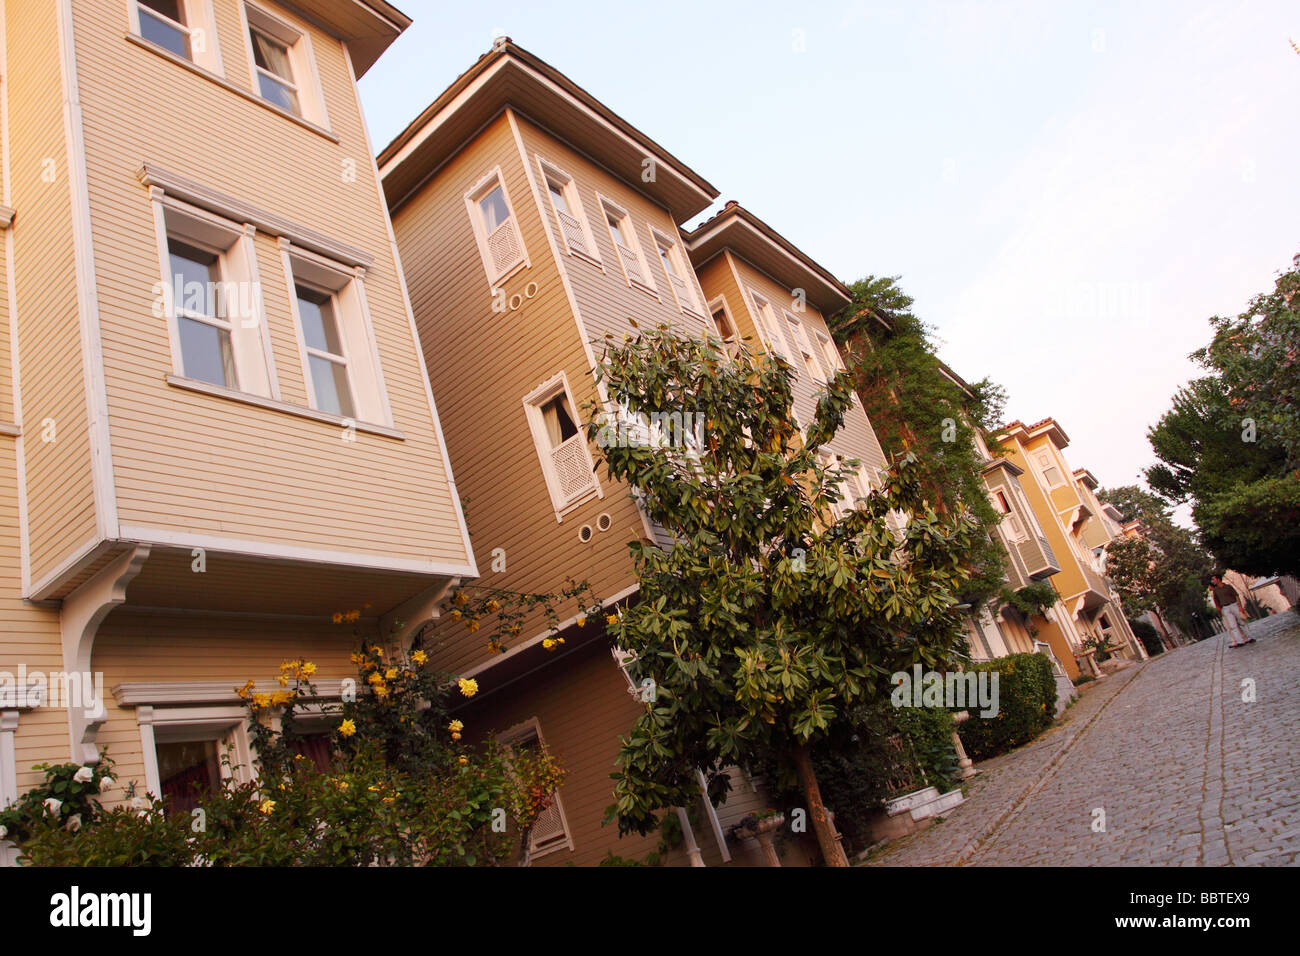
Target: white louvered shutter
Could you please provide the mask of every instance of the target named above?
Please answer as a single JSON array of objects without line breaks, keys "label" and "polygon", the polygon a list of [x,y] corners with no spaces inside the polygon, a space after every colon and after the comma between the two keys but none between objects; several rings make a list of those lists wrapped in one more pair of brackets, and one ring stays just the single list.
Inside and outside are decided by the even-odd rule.
[{"label": "white louvered shutter", "polygon": [[488,237],[487,245],[496,277],[500,277],[523,260],[523,250],[516,231],[514,217],[512,216],[503,221]]},{"label": "white louvered shutter", "polygon": [[584,436],[580,433],[571,437],[553,448],[551,452],[551,463],[558,485],[560,497],[564,505],[568,505],[593,488],[594,480],[587,454]]},{"label": "white louvered shutter", "polygon": [[550,805],[540,813],[533,826],[530,836],[530,852],[536,852],[558,843],[564,842],[567,838],[563,818],[553,794]]},{"label": "white louvered shutter", "polygon": [[567,244],[569,248],[584,254],[591,254],[587,246],[586,238],[583,228],[576,218],[564,211],[557,209],[556,212]]}]

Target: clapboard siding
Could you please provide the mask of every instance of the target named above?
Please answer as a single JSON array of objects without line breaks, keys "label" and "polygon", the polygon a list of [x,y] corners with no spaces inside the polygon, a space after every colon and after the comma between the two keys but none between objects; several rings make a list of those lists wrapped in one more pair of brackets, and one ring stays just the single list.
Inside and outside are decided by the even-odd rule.
[{"label": "clapboard siding", "polygon": [[[278,6],[276,12],[309,34],[335,142],[123,37],[127,26],[125,3],[73,3],[97,281],[120,522],[180,534],[207,534],[401,559],[464,564],[468,552],[459,527],[390,244],[382,203],[343,46],[322,31]],[[365,292],[395,426],[405,441],[358,432],[355,442],[344,441],[342,427],[176,388],[163,379],[173,369],[166,317],[152,314],[159,268],[152,204],[135,173],[145,161],[368,252],[375,262],[365,276]],[[281,400],[305,407],[307,395],[281,255],[273,238],[259,233],[254,246]],[[247,89],[251,83],[236,0],[213,0],[225,80]]]},{"label": "clapboard siding", "polygon": [[[25,666],[29,674],[35,672],[46,673],[63,670],[58,611],[33,605],[22,600],[21,583],[15,438],[0,435],[0,671],[17,678],[20,666]],[[32,769],[35,764],[52,759],[61,760],[67,755],[68,731],[64,710],[43,707],[21,714],[15,742],[19,794],[41,781],[41,774]]]},{"label": "clapboard siding", "polygon": [[90,540],[96,531],[86,395],[74,269],[72,190],[63,113],[63,82],[55,0],[34,0],[4,6],[7,74],[4,78],[8,113],[7,161],[12,184],[7,202],[16,210],[10,279],[14,284],[18,330],[17,341],[10,343],[20,360],[25,441],[24,448],[31,575],[36,581]]},{"label": "clapboard siding", "polygon": [[[352,627],[252,617],[146,614],[123,607],[111,613],[99,630],[92,657],[92,669],[104,673],[107,719],[96,739],[114,761],[119,786],[108,794],[107,806],[121,802],[124,788],[131,780],[138,783],[137,793],[143,793],[145,782],[140,731],[134,708],[118,707],[110,690],[122,682],[175,682],[229,681],[233,690],[249,679],[273,684],[283,661],[302,658],[317,664],[316,681],[327,681],[357,676],[349,657],[356,640]],[[62,745],[66,747],[66,722]]]},{"label": "clapboard siding", "polygon": [[558,850],[535,859],[535,866],[595,866],[609,853],[639,860],[656,847],[659,834],[619,836],[616,823],[601,826],[606,810],[613,802],[613,782],[610,777],[620,749],[619,736],[629,733],[643,707],[630,696],[626,681],[609,653],[599,645],[566,656],[553,665],[512,687],[511,692],[485,700],[481,706],[466,708],[462,718],[474,739],[481,739],[536,717],[543,740],[567,773],[559,794],[574,850]]},{"label": "clapboard siding", "polygon": [[[481,577],[475,585],[551,593],[569,578],[589,581],[599,598],[610,595],[632,584],[627,542],[640,536],[640,518],[625,489],[600,474],[605,498],[591,498],[557,521],[524,410],[523,398],[558,372],[565,371],[577,405],[596,398],[594,382],[566,291],[556,266],[508,115],[502,115],[486,128],[396,213],[394,222],[411,298]],[[536,282],[536,293],[515,311],[493,312],[493,298],[463,196],[498,165],[519,222],[530,265],[500,284],[507,301]],[[435,657],[436,665],[459,672],[487,659],[485,632],[473,636],[463,631],[447,634]],[[612,528],[581,544],[577,532],[604,511],[612,515]],[[520,637],[528,639],[544,627],[539,615],[529,622]],[[505,550],[506,572],[492,571],[494,549]]]},{"label": "clapboard siding", "polygon": [[[796,345],[783,313],[788,310],[807,326],[806,332],[814,349],[818,347],[813,332],[830,335],[825,319],[813,305],[807,303],[802,311],[795,311],[795,298],[790,291],[728,250],[708,261],[698,273],[700,282],[709,303],[721,295],[724,299],[740,336],[751,350],[762,351],[767,349],[754,321],[750,291],[756,291],[770,302],[790,350],[795,351]],[[860,401],[855,396],[852,406],[846,413],[843,424],[828,446],[829,450],[848,459],[860,459],[866,466],[885,468],[886,459]],[[788,359],[795,372],[794,404],[796,414],[805,428],[813,421],[821,384],[811,381],[798,354],[791,354]],[[820,352],[815,352],[820,363],[825,365]]]}]

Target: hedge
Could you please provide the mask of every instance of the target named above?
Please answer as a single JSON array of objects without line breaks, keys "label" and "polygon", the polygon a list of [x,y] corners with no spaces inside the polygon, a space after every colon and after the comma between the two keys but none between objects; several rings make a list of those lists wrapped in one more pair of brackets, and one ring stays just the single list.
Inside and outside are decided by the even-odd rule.
[{"label": "hedge", "polygon": [[978,709],[967,708],[971,718],[958,726],[959,736],[971,760],[982,760],[1005,752],[1034,739],[1054,721],[1057,696],[1056,678],[1051,663],[1044,654],[1020,653],[970,665],[971,670],[998,673],[998,712],[995,717],[980,718]]}]

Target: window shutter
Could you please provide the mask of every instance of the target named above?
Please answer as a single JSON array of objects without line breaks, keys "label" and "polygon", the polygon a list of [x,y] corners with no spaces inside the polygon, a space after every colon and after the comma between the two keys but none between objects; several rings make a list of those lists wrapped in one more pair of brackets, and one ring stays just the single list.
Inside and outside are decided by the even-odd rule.
[{"label": "window shutter", "polygon": [[567,838],[565,831],[564,822],[553,794],[551,802],[539,815],[533,826],[530,836],[530,852],[535,852],[557,843],[564,842]]},{"label": "window shutter", "polygon": [[575,217],[557,208],[556,213],[559,219],[566,242],[569,248],[584,254],[590,254],[587,246],[585,234],[581,225]]},{"label": "window shutter", "polygon": [[594,484],[593,476],[589,468],[584,436],[580,433],[554,447],[551,452],[551,462],[559,487],[559,493],[565,507],[592,489]]},{"label": "window shutter", "polygon": [[522,244],[519,239],[514,217],[511,216],[504,221],[488,236],[487,245],[496,277],[500,277],[523,260]]},{"label": "window shutter", "polygon": [[620,257],[624,269],[631,278],[644,284],[645,278],[637,253],[625,245],[620,241],[616,240],[615,245]]}]

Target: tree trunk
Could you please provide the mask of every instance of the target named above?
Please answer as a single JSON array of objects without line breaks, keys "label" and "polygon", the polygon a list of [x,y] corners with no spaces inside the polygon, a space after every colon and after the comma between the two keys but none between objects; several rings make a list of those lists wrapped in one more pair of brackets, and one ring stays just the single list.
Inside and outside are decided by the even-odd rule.
[{"label": "tree trunk", "polygon": [[792,754],[800,784],[808,803],[809,813],[826,865],[836,867],[848,867],[848,862],[835,830],[828,816],[822,799],[812,763],[811,755],[806,745],[793,748]]}]

